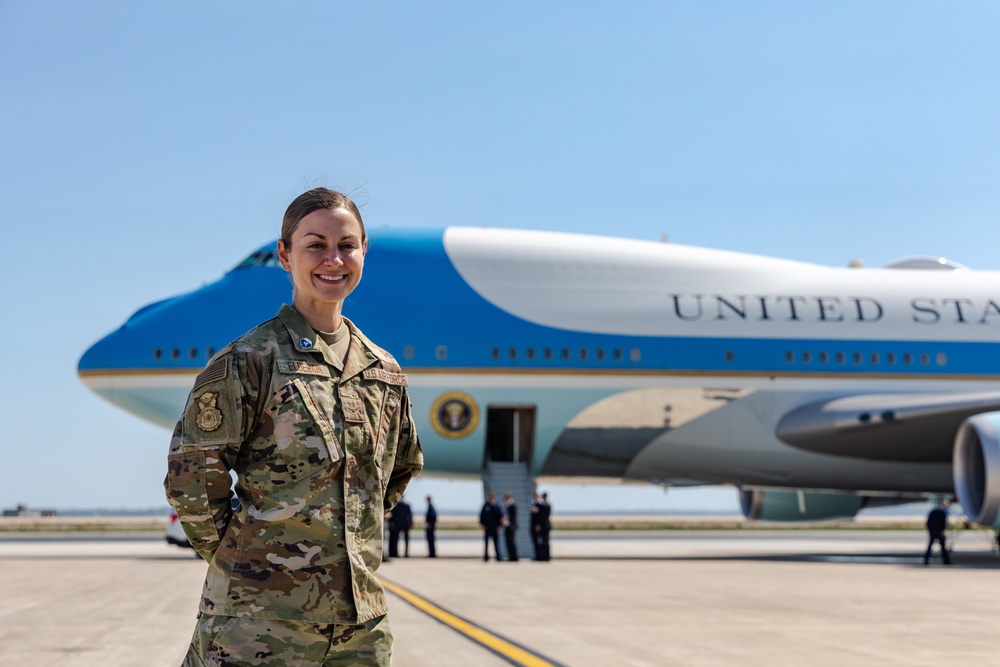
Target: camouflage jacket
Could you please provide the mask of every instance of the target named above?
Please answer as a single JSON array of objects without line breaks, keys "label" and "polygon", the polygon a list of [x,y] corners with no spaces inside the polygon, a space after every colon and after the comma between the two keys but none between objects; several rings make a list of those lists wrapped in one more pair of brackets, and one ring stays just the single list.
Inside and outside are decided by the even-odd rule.
[{"label": "camouflage jacket", "polygon": [[[387,613],[384,591],[374,573],[381,563],[384,512],[396,504],[409,480],[422,469],[422,455],[412,419],[405,378],[391,355],[371,343],[351,322],[348,358],[342,363],[295,309],[284,305],[278,314],[220,351],[197,378],[171,442],[165,489],[193,546],[210,563],[200,609],[211,614],[304,620],[323,623],[361,623]],[[239,508],[231,509],[231,471],[235,471]]]}]

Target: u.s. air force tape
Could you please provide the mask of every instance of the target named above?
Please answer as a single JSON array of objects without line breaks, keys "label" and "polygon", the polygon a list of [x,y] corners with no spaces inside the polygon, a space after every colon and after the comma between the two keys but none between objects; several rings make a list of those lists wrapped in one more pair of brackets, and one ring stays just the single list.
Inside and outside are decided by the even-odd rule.
[{"label": "u.s. air force tape", "polygon": [[228,363],[229,357],[222,357],[205,368],[196,378],[194,385],[195,390],[208,383],[223,379],[227,376],[228,368]]},{"label": "u.s. air force tape", "polygon": [[375,379],[390,384],[402,386],[407,386],[407,379],[405,374],[390,372],[380,368],[368,368],[363,371],[363,377],[366,379]]}]

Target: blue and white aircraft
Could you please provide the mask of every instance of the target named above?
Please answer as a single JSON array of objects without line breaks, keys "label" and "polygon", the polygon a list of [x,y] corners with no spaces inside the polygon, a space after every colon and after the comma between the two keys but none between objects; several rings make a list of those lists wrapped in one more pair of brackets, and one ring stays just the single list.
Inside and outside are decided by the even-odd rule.
[{"label": "blue and white aircraft", "polygon": [[[836,268],[731,252],[595,236],[480,228],[449,228],[442,230],[386,230],[374,237],[362,281],[343,311],[374,340],[394,354],[407,372],[428,472],[449,476],[480,476],[489,461],[523,461],[534,476],[617,479],[667,485],[732,484],[741,488],[744,513],[762,519],[813,519],[853,515],[862,507],[957,493],[968,516],[977,523],[1000,528],[1000,272],[970,270],[941,260],[910,259],[880,269]],[[147,305],[82,355],[78,375],[99,396],[142,418],[172,429],[195,376],[215,351],[290,302],[290,282],[276,260],[276,242],[259,249],[217,281],[192,292]]]}]

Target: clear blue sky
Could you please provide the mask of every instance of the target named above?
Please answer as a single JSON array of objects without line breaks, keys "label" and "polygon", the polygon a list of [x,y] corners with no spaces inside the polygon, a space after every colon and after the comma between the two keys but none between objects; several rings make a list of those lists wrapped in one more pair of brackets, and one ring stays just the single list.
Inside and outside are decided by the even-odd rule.
[{"label": "clear blue sky", "polygon": [[[858,257],[872,266],[912,253],[942,255],[976,268],[1000,268],[994,245],[1000,210],[1000,8],[995,2],[506,2],[337,3],[37,1],[0,3],[0,211],[9,254],[2,265],[4,322],[0,343],[4,420],[0,506],[139,507],[163,505],[161,486],[168,434],[105,404],[85,390],[74,373],[79,354],[141,305],[211,281],[253,249],[275,237],[285,205],[301,190],[320,184],[355,192],[369,227],[483,225],[607,234],[737,250],[840,266]],[[571,487],[552,491],[563,509],[656,507],[734,507],[733,493],[666,494],[656,489],[586,493]],[[431,491],[457,504],[476,503],[475,485],[423,482],[410,497]]]}]

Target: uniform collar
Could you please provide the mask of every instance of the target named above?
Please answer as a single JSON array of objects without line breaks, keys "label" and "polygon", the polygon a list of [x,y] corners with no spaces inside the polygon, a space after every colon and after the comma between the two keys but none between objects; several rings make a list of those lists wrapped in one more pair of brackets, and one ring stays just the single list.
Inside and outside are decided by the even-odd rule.
[{"label": "uniform collar", "polygon": [[348,318],[343,318],[350,331],[350,342],[346,362],[335,358],[328,345],[305,320],[303,316],[293,307],[286,304],[279,309],[278,316],[287,329],[293,345],[298,352],[321,355],[326,363],[339,369],[342,365],[341,382],[351,378],[377,363],[385,361],[380,349],[372,344]]}]

